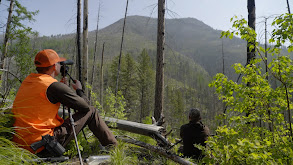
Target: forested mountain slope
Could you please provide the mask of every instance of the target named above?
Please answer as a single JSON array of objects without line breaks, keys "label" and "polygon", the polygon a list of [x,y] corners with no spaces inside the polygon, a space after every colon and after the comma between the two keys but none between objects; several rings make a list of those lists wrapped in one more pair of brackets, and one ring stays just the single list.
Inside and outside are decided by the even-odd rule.
[{"label": "forested mountain slope", "polygon": [[[221,31],[215,30],[202,22],[194,18],[184,18],[180,19],[166,19],[166,49],[179,53],[192,59],[206,69],[211,76],[212,76],[219,72],[222,72],[222,40],[220,36]],[[140,16],[129,16],[126,20],[125,38],[126,38],[124,45],[124,50],[132,52],[141,49],[142,47],[147,48],[156,48],[157,19]],[[232,74],[231,65],[237,62],[245,63],[246,59],[246,44],[243,40],[236,38],[232,40],[224,38],[223,41],[223,48],[226,73]],[[123,22],[123,18],[109,26],[101,30],[100,29],[101,40],[107,41],[111,40],[111,49],[118,53],[120,47],[116,44],[120,44]],[[94,32],[91,32],[92,40],[94,39]],[[118,42],[113,46],[113,39]]]}]

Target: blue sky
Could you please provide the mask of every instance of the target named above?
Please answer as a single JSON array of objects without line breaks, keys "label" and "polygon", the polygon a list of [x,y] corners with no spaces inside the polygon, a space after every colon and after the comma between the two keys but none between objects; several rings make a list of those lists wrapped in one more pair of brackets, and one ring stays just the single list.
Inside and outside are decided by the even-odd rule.
[{"label": "blue sky", "polygon": [[[167,18],[180,18],[191,17],[202,21],[215,29],[222,30],[228,30],[231,26],[230,19],[233,15],[247,17],[247,0],[166,0],[168,10],[166,14]],[[50,35],[72,33],[76,32],[76,0],[20,0],[21,4],[31,11],[39,10],[39,14],[35,17],[36,22],[27,24],[42,35]],[[96,29],[99,2],[101,2],[101,17],[99,27],[103,28],[111,24],[124,17],[125,8],[126,4],[126,0],[89,0],[89,31]],[[262,29],[263,27],[262,23],[259,23],[263,20],[263,16],[267,17],[274,14],[280,14],[288,12],[286,0],[256,0],[257,28]],[[135,15],[150,16],[154,18],[157,17],[157,10],[156,6],[157,0],[129,0],[128,15]],[[4,31],[3,25],[6,21],[8,13],[6,9],[10,3],[6,0],[2,0],[0,7],[0,32]],[[289,0],[291,9],[293,4],[292,0]]]}]

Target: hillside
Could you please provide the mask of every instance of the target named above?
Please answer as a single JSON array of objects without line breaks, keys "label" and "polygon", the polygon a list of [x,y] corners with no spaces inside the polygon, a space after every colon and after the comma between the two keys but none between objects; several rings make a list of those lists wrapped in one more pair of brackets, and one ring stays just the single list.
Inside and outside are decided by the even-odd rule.
[{"label": "hillside", "polygon": [[[180,19],[166,19],[166,49],[173,52],[177,52],[191,59],[195,62],[203,67],[212,76],[219,72],[222,72],[222,39],[220,39],[220,35],[221,31],[215,30],[197,19],[191,18],[184,18]],[[134,52],[139,51],[143,48],[156,49],[156,40],[157,26],[156,19],[140,16],[129,16],[126,20],[124,52]],[[224,47],[225,65],[226,73],[232,73],[230,67],[233,63],[238,62],[244,63],[246,58],[246,43],[240,39],[236,38],[232,40],[224,38],[223,41]],[[99,31],[101,42],[112,42],[108,43],[111,47],[112,51],[117,52],[111,55],[119,54],[123,22],[123,18],[109,26]],[[90,32],[89,37],[90,43],[93,43],[94,39],[94,32]],[[166,54],[166,58],[168,58],[168,54]]]}]

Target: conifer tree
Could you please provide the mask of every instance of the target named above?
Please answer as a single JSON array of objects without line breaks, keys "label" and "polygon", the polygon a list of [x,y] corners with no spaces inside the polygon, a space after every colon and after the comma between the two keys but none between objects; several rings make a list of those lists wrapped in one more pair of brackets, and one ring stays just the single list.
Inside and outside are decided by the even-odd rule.
[{"label": "conifer tree", "polygon": [[154,83],[154,72],[152,69],[151,60],[145,48],[140,55],[138,59],[138,90],[140,98],[140,122],[142,122],[142,119],[149,115],[150,115],[150,113],[153,108],[152,106],[153,106]]},{"label": "conifer tree", "polygon": [[[137,78],[136,63],[132,57],[128,53],[126,56],[124,55],[121,56],[121,60],[120,67],[121,71],[118,89],[118,91],[121,91],[126,101],[126,105],[125,109],[128,114],[130,114],[131,113],[134,115],[132,112],[137,108],[137,105],[138,99],[136,90],[137,86]],[[113,90],[113,92],[116,88],[115,80],[117,79],[117,71],[119,56],[117,56],[112,62],[110,70],[111,74],[110,86]]]},{"label": "conifer tree", "polygon": [[121,77],[120,81],[121,83],[120,90],[122,91],[122,95],[123,95],[126,101],[126,106],[125,108],[127,113],[131,113],[135,111],[137,109],[136,107],[138,99],[136,90],[137,80],[137,76],[136,63],[129,53],[125,57],[125,59],[124,66],[122,66],[121,71]]}]

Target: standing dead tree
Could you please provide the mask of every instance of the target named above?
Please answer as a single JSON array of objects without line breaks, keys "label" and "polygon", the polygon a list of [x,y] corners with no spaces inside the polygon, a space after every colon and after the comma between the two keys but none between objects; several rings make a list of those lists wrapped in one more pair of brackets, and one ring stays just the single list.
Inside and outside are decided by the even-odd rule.
[{"label": "standing dead tree", "polygon": [[[95,43],[94,52],[93,59],[92,72],[90,84],[92,88],[92,92],[94,88],[94,78],[96,66],[96,56],[97,52],[98,40],[98,36],[99,24],[100,12],[100,8],[101,4],[99,2],[98,13],[97,24],[95,38]],[[90,91],[88,95],[90,99],[91,98],[90,95]]]},{"label": "standing dead tree", "polygon": [[[5,36],[4,35],[3,49],[2,54],[0,58],[0,69],[6,69],[7,65],[6,59],[8,50],[8,42],[10,34],[12,19],[12,14],[15,2],[13,1],[15,0],[10,0],[10,5],[8,14],[8,18],[7,20]],[[7,90],[8,83],[7,78],[8,80],[8,72],[7,72],[0,75],[0,79],[4,81],[3,82],[2,86],[5,92],[3,93],[6,93],[10,90]],[[7,69],[8,71],[10,70],[8,69]]]},{"label": "standing dead tree", "polygon": [[[164,84],[164,54],[165,34],[165,0],[158,0],[158,15],[157,44],[157,55],[156,74],[156,78],[155,97],[155,102],[154,117],[156,121],[164,120],[163,119],[163,104]],[[163,122],[157,122],[159,123],[157,124],[161,123]]]},{"label": "standing dead tree", "polygon": [[120,51],[118,64],[117,71],[116,83],[115,96],[117,95],[119,84],[119,76],[121,61],[122,56],[122,52],[124,37],[125,26],[127,13],[128,7],[128,0],[127,0],[125,14],[123,26],[122,35],[121,43],[120,47]]},{"label": "standing dead tree", "polygon": [[103,75],[103,67],[104,55],[104,51],[105,43],[104,41],[102,51],[101,64],[101,68],[100,83],[100,103],[103,108],[103,82],[104,84]]},{"label": "standing dead tree", "polygon": [[8,43],[10,32],[10,28],[12,20],[12,15],[14,4],[14,0],[11,0],[10,3],[9,11],[8,16],[6,27],[6,30],[4,38],[3,49],[1,57],[0,56],[1,67],[0,69],[4,69],[4,62],[5,58],[7,55],[8,47]]},{"label": "standing dead tree", "polygon": [[[256,18],[255,11],[255,0],[249,0],[247,1],[248,17],[248,25],[251,29],[255,30],[255,22]],[[250,64],[252,60],[254,60],[256,55],[255,54],[255,39],[251,40],[253,41],[247,41],[247,61],[246,65],[248,65]],[[246,116],[249,116],[251,110],[253,109],[249,109],[247,113],[246,112]],[[252,85],[251,84],[249,81],[247,84],[248,87]],[[249,96],[252,97],[254,96]]]},{"label": "standing dead tree", "polygon": [[290,0],[287,0],[287,3],[288,13],[291,14],[290,10],[289,1]]},{"label": "standing dead tree", "polygon": [[[84,0],[83,20],[83,66],[82,64],[83,68],[82,73],[83,74],[82,78],[83,82],[83,87],[85,87],[88,80],[88,0]],[[88,94],[88,89],[86,88],[82,88],[85,90],[86,94]]]},{"label": "standing dead tree", "polygon": [[[255,9],[255,0],[248,0],[248,6],[247,4],[248,14],[248,26],[254,30],[255,30],[255,22],[256,18]],[[255,57],[255,43],[253,42],[248,42],[247,45],[247,64],[250,64],[250,61],[254,59]],[[251,46],[253,46],[252,50],[251,47]]]},{"label": "standing dead tree", "polygon": [[81,65],[81,41],[80,37],[81,31],[81,0],[77,0],[77,37],[76,41],[77,45],[77,53],[76,64],[77,62],[76,68],[77,66],[76,71],[77,69],[76,73],[77,73],[76,77],[78,77],[78,80],[83,84],[81,77],[82,70]]}]

